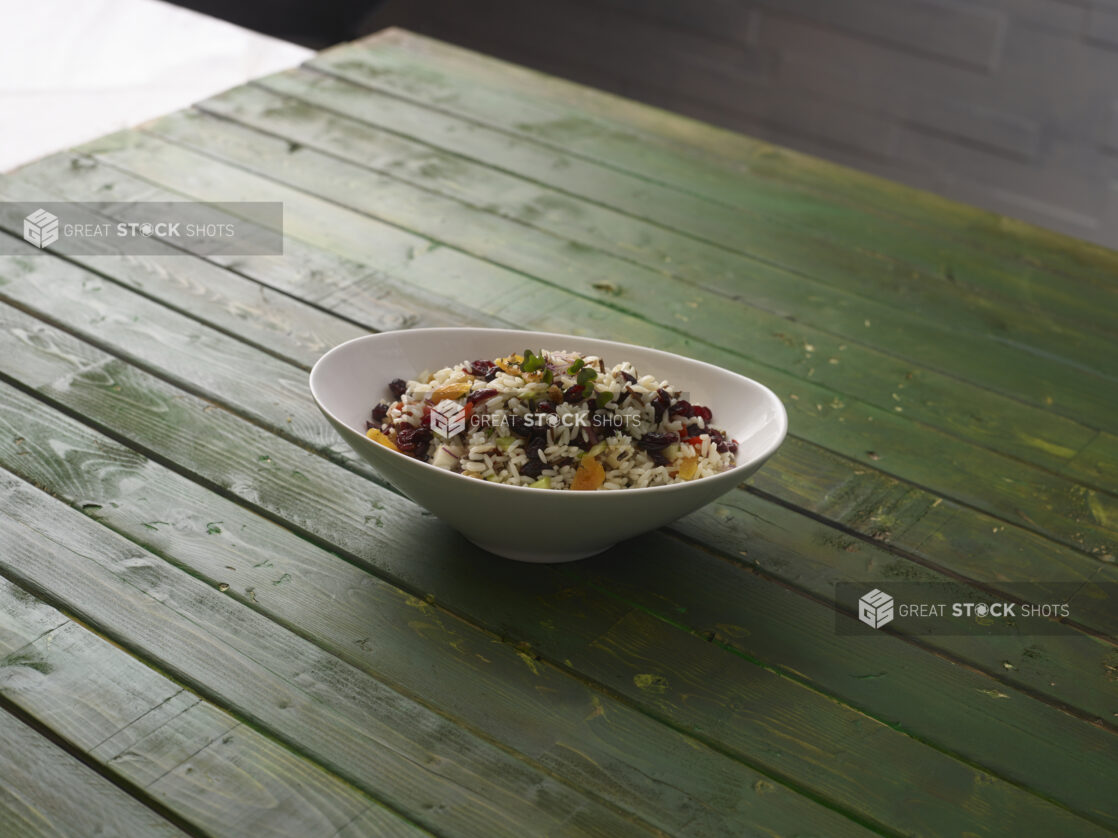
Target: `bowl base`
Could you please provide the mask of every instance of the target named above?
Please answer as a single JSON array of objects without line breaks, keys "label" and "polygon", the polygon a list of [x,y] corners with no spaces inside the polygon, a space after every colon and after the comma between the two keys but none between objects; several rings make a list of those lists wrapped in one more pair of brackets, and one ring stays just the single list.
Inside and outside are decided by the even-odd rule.
[{"label": "bowl base", "polygon": [[471,542],[480,548],[500,557],[517,561],[533,563],[561,563],[575,561],[596,555],[610,548],[612,544],[581,551],[570,551],[556,552],[520,549],[513,549],[500,545],[491,545],[468,538]]}]

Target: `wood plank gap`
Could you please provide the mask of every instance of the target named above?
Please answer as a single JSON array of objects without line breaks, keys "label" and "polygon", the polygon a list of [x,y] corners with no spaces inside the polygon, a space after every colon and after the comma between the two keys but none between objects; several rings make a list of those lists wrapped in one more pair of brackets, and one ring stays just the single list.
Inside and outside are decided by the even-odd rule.
[{"label": "wood plank gap", "polygon": [[[143,788],[128,781],[89,756],[85,751],[75,747],[67,740],[59,736],[47,726],[13,702],[0,689],[0,711],[12,716],[105,780],[188,835],[194,838],[214,838],[211,834],[202,830],[179,815]],[[33,586],[17,583],[33,594]],[[0,572],[0,577],[12,581],[7,574]],[[41,594],[34,593],[38,598],[47,601]]]}]

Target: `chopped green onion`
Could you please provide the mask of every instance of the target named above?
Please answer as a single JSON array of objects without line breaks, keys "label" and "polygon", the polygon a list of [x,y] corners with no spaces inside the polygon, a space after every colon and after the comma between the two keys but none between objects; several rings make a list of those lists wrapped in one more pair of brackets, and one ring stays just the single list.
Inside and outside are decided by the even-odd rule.
[{"label": "chopped green onion", "polygon": [[580,358],[575,360],[567,370],[568,373],[572,375],[578,373],[585,365],[585,361]]},{"label": "chopped green onion", "polygon": [[496,438],[496,444],[500,450],[505,451],[510,447],[515,440],[516,437],[510,436]]},{"label": "chopped green onion", "polygon": [[607,446],[606,442],[598,442],[587,451],[584,455],[591,457],[595,457],[605,451]]}]

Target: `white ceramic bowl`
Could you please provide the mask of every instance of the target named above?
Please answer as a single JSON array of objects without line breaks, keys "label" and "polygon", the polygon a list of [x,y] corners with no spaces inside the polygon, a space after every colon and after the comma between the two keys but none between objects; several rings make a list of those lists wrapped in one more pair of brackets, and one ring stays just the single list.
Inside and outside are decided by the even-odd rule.
[{"label": "white ceramic bowl", "polygon": [[[591,556],[624,539],[655,529],[695,510],[734,488],[758,469],[778,449],[787,431],[787,416],[781,401],[768,388],[750,379],[706,363],[660,351],[615,342],[549,333],[477,328],[429,328],[374,334],[348,341],[327,352],[310,371],[310,388],[316,403],[347,443],[391,484],[484,549],[506,558],[535,562],[563,562]],[[641,374],[650,374],[690,393],[691,401],[711,408],[715,424],[739,442],[736,466],[717,475],[665,486],[590,492],[533,489],[466,478],[390,450],[365,437],[365,422],[376,402],[389,397],[388,382],[394,378],[411,379],[424,370],[432,371],[467,360],[501,357],[527,348],[574,351],[601,356],[609,366],[629,360]]]}]

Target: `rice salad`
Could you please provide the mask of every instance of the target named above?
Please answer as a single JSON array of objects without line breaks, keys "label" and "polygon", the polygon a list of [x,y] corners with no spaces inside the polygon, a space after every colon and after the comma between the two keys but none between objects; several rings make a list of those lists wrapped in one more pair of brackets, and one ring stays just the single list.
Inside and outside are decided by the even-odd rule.
[{"label": "rice salad", "polygon": [[491,360],[467,361],[407,380],[396,378],[387,385],[393,399],[381,401],[372,410],[365,432],[370,439],[398,452],[470,478],[541,489],[608,490],[667,485],[710,476],[734,466],[738,444],[713,425],[710,408],[690,403],[679,389],[648,374],[642,375],[627,361],[608,368],[600,357],[559,350],[527,351]]}]

